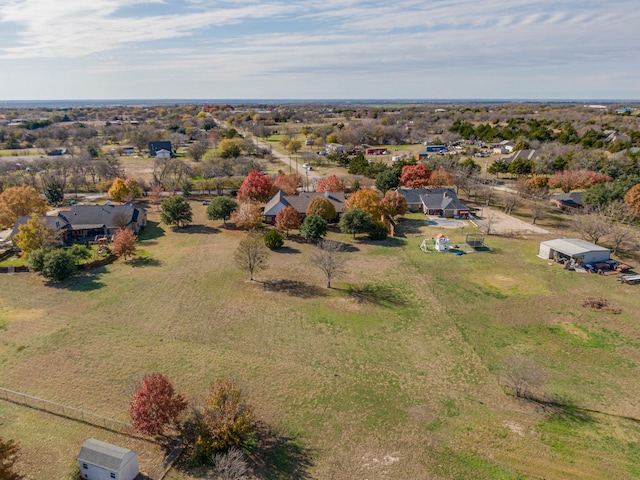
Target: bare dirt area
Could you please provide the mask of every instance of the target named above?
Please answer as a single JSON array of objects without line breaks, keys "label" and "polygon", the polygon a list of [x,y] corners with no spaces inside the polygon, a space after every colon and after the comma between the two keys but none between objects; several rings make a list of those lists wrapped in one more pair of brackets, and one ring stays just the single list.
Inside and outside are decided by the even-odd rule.
[{"label": "bare dirt area", "polygon": [[482,216],[472,220],[479,228],[492,234],[505,235],[545,235],[551,232],[541,227],[525,222],[507,214],[491,208],[485,207],[482,212]]}]

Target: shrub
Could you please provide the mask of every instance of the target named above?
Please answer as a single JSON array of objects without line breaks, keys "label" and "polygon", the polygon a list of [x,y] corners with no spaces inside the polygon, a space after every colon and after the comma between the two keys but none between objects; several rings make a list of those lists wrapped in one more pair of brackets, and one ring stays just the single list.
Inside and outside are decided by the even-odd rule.
[{"label": "shrub", "polygon": [[374,221],[372,226],[368,233],[370,240],[384,240],[388,237],[388,232],[387,228],[385,224],[379,221]]},{"label": "shrub", "polygon": [[327,233],[328,229],[328,225],[326,220],[319,215],[308,215],[304,220],[300,228],[300,234],[307,240],[317,240],[324,237]]},{"label": "shrub", "polygon": [[46,253],[42,269],[42,275],[46,278],[54,282],[60,282],[69,278],[75,274],[76,270],[76,258],[68,252],[63,250],[54,250]]},{"label": "shrub", "polygon": [[271,230],[265,234],[264,238],[265,244],[269,249],[274,250],[281,248],[283,246],[284,242],[282,234],[277,230]]},{"label": "shrub", "polygon": [[42,272],[44,265],[45,260],[48,250],[44,249],[45,248],[41,248],[31,252],[29,256],[28,263],[29,269],[34,272]]}]

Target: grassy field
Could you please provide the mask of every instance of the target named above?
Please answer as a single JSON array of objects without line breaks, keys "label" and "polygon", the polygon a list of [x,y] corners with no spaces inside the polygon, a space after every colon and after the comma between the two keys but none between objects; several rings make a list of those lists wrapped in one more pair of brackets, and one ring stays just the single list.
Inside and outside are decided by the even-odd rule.
[{"label": "grassy field", "polygon": [[[617,284],[614,278],[571,273],[536,257],[539,239],[488,238],[492,252],[459,256],[420,252],[419,242],[440,232],[416,218],[399,223],[406,236],[377,243],[330,234],[351,244],[347,276],[334,282],[336,288],[326,291],[321,273],[309,262],[313,246],[288,240],[283,251],[271,253],[270,268],[251,281],[234,267],[231,254],[244,234],[205,220],[204,206],[194,202],[195,225],[177,233],[159,224],[153,211],[141,245],[148,260],[130,264],[118,262],[58,287],[45,286],[40,278],[29,274],[0,276],[0,386],[127,421],[129,383],[141,372],[159,371],[171,377],[177,389],[192,398],[205,394],[215,378],[232,377],[243,387],[259,418],[283,440],[268,452],[259,470],[262,479],[302,478],[557,479],[636,478],[640,475],[640,386],[637,381],[640,347],[637,287]],[[141,449],[143,469],[160,459],[159,448],[0,401],[0,436],[20,440],[23,454],[18,467],[33,478],[65,478],[83,440],[91,436]],[[590,411],[566,408],[553,410],[505,395],[499,384],[499,370],[510,355],[532,358],[547,377],[543,392]],[[605,297],[620,313],[586,310],[579,301],[588,296]],[[170,474],[175,479],[202,478],[202,474],[183,467]],[[449,232],[454,243],[460,243],[471,227]]]}]

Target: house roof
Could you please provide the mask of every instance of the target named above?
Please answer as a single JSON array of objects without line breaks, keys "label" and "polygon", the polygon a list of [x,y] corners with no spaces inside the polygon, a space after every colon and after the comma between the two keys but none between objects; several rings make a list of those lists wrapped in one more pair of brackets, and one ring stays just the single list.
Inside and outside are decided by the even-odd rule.
[{"label": "house roof", "polygon": [[78,458],[79,461],[94,465],[112,471],[119,471],[124,459],[131,454],[136,454],[131,450],[114,445],[91,438],[83,442]]},{"label": "house roof", "polygon": [[158,141],[154,142],[149,142],[149,153],[150,157],[155,157],[158,151],[162,150],[166,150],[170,152],[172,151],[172,145],[170,141]]},{"label": "house roof", "polygon": [[283,208],[289,206],[293,206],[300,214],[305,214],[310,203],[315,197],[326,197],[333,205],[337,213],[341,213],[344,211],[345,197],[344,192],[302,192],[297,195],[287,195],[280,190],[266,203],[264,211],[264,215],[273,215]]},{"label": "house roof", "polygon": [[545,245],[557,251],[572,257],[578,255],[580,255],[591,252],[610,252],[610,250],[604,247],[599,246],[581,239],[573,238],[564,238],[560,239],[557,239],[541,242],[541,245]]},{"label": "house roof", "polygon": [[567,192],[569,193],[555,194],[551,196],[552,200],[560,202],[566,205],[575,206],[582,206],[583,202],[582,203],[583,192]]},{"label": "house roof", "polygon": [[515,151],[510,155],[501,159],[504,161],[510,162],[517,159],[521,159],[532,160],[540,156],[540,153],[536,150],[530,149],[521,150]]},{"label": "house roof", "polygon": [[460,202],[455,192],[451,189],[440,188],[438,189],[432,189],[427,193],[420,196],[421,202],[430,210],[468,210],[469,208]]},{"label": "house roof", "polygon": [[127,225],[137,221],[143,208],[136,204],[129,202],[123,205],[115,205],[111,204],[99,205],[73,205],[69,211],[64,212],[64,215],[74,229],[100,228],[104,226],[110,229],[118,227],[115,221],[116,215],[124,213],[127,217]]},{"label": "house roof", "polygon": [[414,204],[421,203],[421,195],[424,195],[435,189],[421,188],[398,188],[397,192],[404,196],[408,204]]},{"label": "house roof", "polygon": [[[47,227],[57,231],[69,229],[72,228],[68,221],[63,215],[60,214],[55,216],[41,216],[37,217],[41,220],[44,220]],[[32,217],[30,216],[20,216],[17,220],[8,238],[10,238],[17,234],[19,230],[19,226],[27,223]]]}]

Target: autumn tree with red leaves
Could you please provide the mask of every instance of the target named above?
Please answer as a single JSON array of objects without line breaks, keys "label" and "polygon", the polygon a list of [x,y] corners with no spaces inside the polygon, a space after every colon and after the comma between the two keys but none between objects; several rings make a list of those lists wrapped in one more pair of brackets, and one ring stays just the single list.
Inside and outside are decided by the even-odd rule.
[{"label": "autumn tree with red leaves", "polygon": [[176,395],[170,381],[160,373],[145,375],[142,384],[135,393],[131,402],[130,412],[133,428],[138,431],[148,435],[160,435],[168,425],[175,422],[178,416],[186,407],[187,403],[182,395]]},{"label": "autumn tree with red leaves", "polygon": [[116,231],[113,240],[112,251],[115,255],[123,257],[125,260],[129,257],[135,255],[137,249],[136,242],[137,238],[133,231],[125,228],[121,228]]},{"label": "autumn tree with red leaves", "polygon": [[277,177],[274,182],[273,185],[274,188],[282,191],[287,195],[295,195],[300,182],[298,176],[294,174],[292,175],[286,175],[282,174]]},{"label": "autumn tree with red leaves", "polygon": [[335,174],[325,179],[319,180],[316,186],[316,192],[333,192],[344,191],[345,187],[344,183],[339,180]]},{"label": "autumn tree with red leaves", "polygon": [[407,201],[403,195],[396,191],[388,191],[380,202],[380,203],[385,213],[386,213],[392,217],[405,214],[407,210]]},{"label": "autumn tree with red leaves", "polygon": [[238,191],[237,196],[238,199],[248,198],[249,199],[261,202],[267,201],[272,196],[272,183],[270,179],[267,175],[263,175],[260,171],[254,170],[249,173]]},{"label": "autumn tree with red leaves", "polygon": [[300,216],[296,208],[292,206],[288,206],[277,213],[275,221],[275,225],[278,230],[284,231],[287,236],[290,230],[298,229],[301,225],[301,221]]},{"label": "autumn tree with red leaves", "polygon": [[406,165],[402,168],[402,172],[400,178],[400,184],[409,188],[423,188],[429,185],[429,181],[432,171],[422,164],[417,164],[415,165]]},{"label": "autumn tree with red leaves", "polygon": [[612,181],[612,178],[601,173],[587,170],[567,170],[565,171],[557,172],[549,178],[548,183],[549,188],[560,188],[563,192],[567,193],[573,190],[587,188],[599,183],[604,183]]}]

